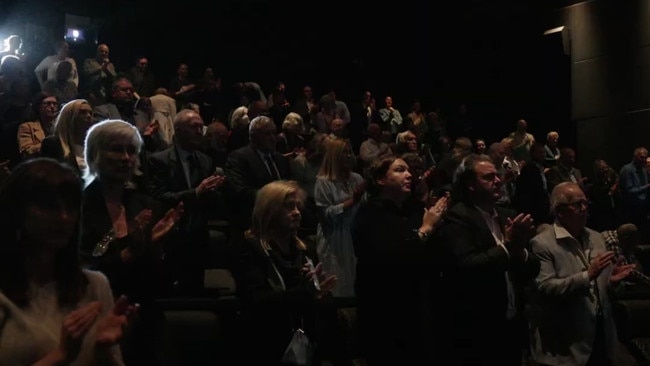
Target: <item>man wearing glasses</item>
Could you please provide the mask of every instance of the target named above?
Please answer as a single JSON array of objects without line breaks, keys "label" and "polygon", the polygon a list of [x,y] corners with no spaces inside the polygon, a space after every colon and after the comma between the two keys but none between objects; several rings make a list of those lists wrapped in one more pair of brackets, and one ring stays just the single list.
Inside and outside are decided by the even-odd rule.
[{"label": "man wearing glasses", "polygon": [[541,261],[541,268],[534,284],[535,290],[531,300],[530,323],[532,356],[537,365],[610,366],[617,340],[609,296],[610,286],[615,286],[630,274],[635,265],[615,264],[615,252],[607,251],[605,241],[601,234],[586,227],[588,206],[588,201],[578,184],[571,182],[562,182],[554,188],[551,195],[551,207],[555,214],[556,222],[530,240],[533,253]]}]

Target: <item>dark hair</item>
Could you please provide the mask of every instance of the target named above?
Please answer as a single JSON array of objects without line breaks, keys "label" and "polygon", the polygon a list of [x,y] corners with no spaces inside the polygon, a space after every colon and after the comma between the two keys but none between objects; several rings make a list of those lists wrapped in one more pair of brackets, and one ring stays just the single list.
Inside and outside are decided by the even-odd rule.
[{"label": "dark hair", "polygon": [[380,193],[381,188],[377,181],[385,177],[390,167],[398,158],[393,156],[382,159],[378,159],[374,161],[371,165],[369,174],[370,176],[370,183],[368,189],[370,195],[376,195]]},{"label": "dark hair", "polygon": [[463,159],[455,171],[453,180],[452,199],[455,202],[468,202],[470,198],[469,195],[469,187],[476,179],[476,172],[475,168],[477,163],[482,162],[488,162],[492,163],[492,161],[487,155],[477,154],[470,154]]},{"label": "dark hair", "polygon": [[[60,199],[69,207],[79,209],[81,205],[82,182],[71,168],[52,159],[39,158],[18,164],[0,190],[0,289],[7,297],[20,306],[27,306],[30,300],[28,291],[29,287],[29,274],[26,269],[27,252],[20,241],[20,234],[25,216],[25,209],[31,205],[47,206],[54,199]],[[55,254],[54,274],[59,305],[70,305],[78,302],[87,286],[87,278],[83,275],[78,257],[76,234],[71,238],[70,243]]]},{"label": "dark hair", "polygon": [[37,93],[33,99],[32,102],[32,107],[31,114],[32,112],[31,120],[34,121],[39,121],[40,119],[40,110],[41,104],[43,100],[50,97],[54,97],[57,101],[57,102],[61,102],[57,96],[47,92],[43,91],[42,91],[38,93]]}]

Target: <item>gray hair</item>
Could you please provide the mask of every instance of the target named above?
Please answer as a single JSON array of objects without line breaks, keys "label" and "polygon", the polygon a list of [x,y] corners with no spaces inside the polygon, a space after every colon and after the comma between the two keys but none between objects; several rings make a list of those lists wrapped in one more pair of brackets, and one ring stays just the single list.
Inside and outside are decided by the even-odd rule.
[{"label": "gray hair", "polygon": [[182,110],[178,112],[173,121],[173,124],[175,128],[179,125],[187,122],[188,120],[191,116],[193,114],[199,115],[195,110],[191,109],[182,109]]},{"label": "gray hair", "polygon": [[270,117],[264,116],[258,116],[251,121],[249,127],[249,135],[252,135],[255,131],[260,129],[269,125],[271,125],[275,126],[273,121]]},{"label": "gray hair", "polygon": [[105,152],[109,147],[111,142],[119,138],[125,138],[131,141],[138,155],[143,145],[143,141],[136,127],[127,122],[120,120],[105,120],[94,125],[89,129],[85,139],[84,150],[84,159],[86,163],[86,170],[84,173],[84,179],[87,185],[91,183],[101,172],[99,170],[99,164]]},{"label": "gray hair", "polygon": [[557,207],[561,205],[569,203],[569,197],[568,192],[572,187],[578,190],[582,190],[581,189],[578,184],[571,182],[562,182],[555,186],[551,192],[550,203],[550,208],[552,214],[556,213]]}]

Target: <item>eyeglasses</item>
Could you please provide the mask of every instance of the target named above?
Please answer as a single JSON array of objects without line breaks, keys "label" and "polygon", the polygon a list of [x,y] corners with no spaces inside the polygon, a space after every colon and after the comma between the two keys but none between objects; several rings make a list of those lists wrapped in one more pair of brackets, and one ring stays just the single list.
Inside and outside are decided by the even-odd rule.
[{"label": "eyeglasses", "polygon": [[584,199],[573,202],[567,203],[562,203],[561,206],[571,207],[577,210],[584,208],[588,208],[589,206],[589,201],[585,199]]}]

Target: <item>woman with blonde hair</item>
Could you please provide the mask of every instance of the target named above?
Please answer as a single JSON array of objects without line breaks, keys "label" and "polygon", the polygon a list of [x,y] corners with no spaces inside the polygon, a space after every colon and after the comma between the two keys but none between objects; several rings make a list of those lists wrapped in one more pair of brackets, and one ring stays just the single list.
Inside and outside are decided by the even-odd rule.
[{"label": "woman with blonde hair", "polygon": [[[309,338],[314,334],[314,303],[329,293],[336,280],[336,276],[325,276],[316,255],[297,235],[301,219],[301,210],[306,193],[293,181],[274,181],[264,186],[258,191],[252,215],[252,226],[246,233],[244,241],[238,247],[239,251],[233,271],[237,282],[237,290],[243,306],[242,314],[246,332],[243,347],[249,351],[243,353],[245,359],[240,360],[242,364],[282,365],[281,359],[292,337],[292,331],[301,328]],[[255,352],[250,352],[250,344],[256,344]]]},{"label": "woman with blonde hair", "polygon": [[317,230],[317,249],[325,270],[338,276],[337,287],[332,291],[335,297],[354,297],[354,285],[356,269],[356,260],[350,231],[362,197],[365,190],[365,184],[363,178],[352,170],[354,162],[350,144],[347,140],[338,139],[327,142],[325,155],[317,179],[315,187],[315,199],[317,208],[319,212],[319,224]]},{"label": "woman with blonde hair", "polygon": [[306,147],[305,139],[300,134],[304,128],[304,123],[302,118],[298,113],[290,112],[285,118],[282,124],[282,132],[278,135],[278,139],[276,145],[276,151],[286,156],[294,156]]},{"label": "woman with blonde hair", "polygon": [[84,142],[87,130],[93,125],[93,111],[88,101],[81,99],[76,99],[65,104],[62,108],[56,120],[53,135],[45,138],[42,143],[41,150],[41,156],[45,157],[49,157],[59,161],[67,163],[79,173],[85,170],[84,149]]}]

